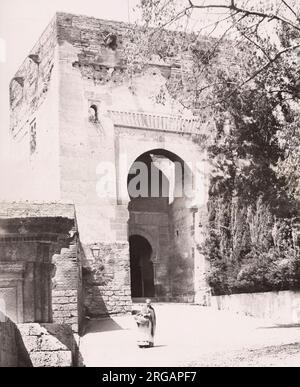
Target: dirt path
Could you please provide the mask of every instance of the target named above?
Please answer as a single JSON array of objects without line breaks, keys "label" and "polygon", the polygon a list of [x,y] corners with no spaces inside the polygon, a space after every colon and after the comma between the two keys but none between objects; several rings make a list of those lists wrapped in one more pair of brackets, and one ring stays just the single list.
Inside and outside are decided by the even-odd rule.
[{"label": "dirt path", "polygon": [[277,326],[268,321],[253,318],[191,305],[177,304],[159,304],[155,305],[158,323],[155,347],[150,349],[140,349],[136,346],[135,335],[135,324],[132,316],[125,316],[109,319],[93,320],[89,322],[85,335],[81,340],[80,349],[86,366],[210,366],[300,366],[300,326]]}]

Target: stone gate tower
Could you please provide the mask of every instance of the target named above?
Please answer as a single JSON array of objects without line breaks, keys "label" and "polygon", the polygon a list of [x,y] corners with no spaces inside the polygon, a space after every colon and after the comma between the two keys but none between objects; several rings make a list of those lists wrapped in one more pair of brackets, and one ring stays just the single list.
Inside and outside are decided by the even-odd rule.
[{"label": "stone gate tower", "polygon": [[[86,315],[92,316],[130,311],[132,300],[153,296],[156,300],[204,303],[207,289],[204,276],[206,268],[205,260],[199,248],[203,240],[209,184],[209,168],[206,152],[207,142],[214,132],[214,125],[210,120],[197,117],[182,106],[166,92],[164,104],[158,103],[156,96],[165,89],[166,80],[175,80],[181,70],[180,63],[172,61],[163,62],[154,57],[145,70],[130,79],[126,75],[124,56],[129,25],[58,12],[22,65],[10,84],[11,128],[11,154],[18,157],[18,186],[11,189],[30,202],[66,205],[74,205],[75,226],[69,226],[74,232],[78,252],[68,269],[63,266],[69,259],[67,250],[55,260],[51,256],[46,259],[56,265],[56,274],[51,274],[57,293],[51,296],[49,309],[53,308],[53,299],[59,300],[67,289],[63,285],[71,267],[77,264],[80,269],[71,287],[78,286],[77,303]],[[147,167],[146,193],[156,191],[155,175],[163,184],[165,193],[159,188],[156,195],[135,195],[127,188],[137,180],[140,162]],[[135,185],[138,191],[144,189],[140,183]]]}]

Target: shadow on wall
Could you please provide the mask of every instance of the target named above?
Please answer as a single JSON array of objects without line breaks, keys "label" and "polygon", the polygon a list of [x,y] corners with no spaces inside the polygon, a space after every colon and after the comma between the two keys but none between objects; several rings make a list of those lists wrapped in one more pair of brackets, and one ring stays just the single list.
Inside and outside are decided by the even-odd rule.
[{"label": "shadow on wall", "polygon": [[16,342],[18,358],[18,367],[33,367],[33,365],[26,347],[23,341],[23,339],[17,327],[15,325]]},{"label": "shadow on wall", "polygon": [[100,289],[106,285],[107,285],[107,279],[105,276],[105,269],[103,263],[99,260],[95,260],[92,265],[87,258],[85,250],[80,242],[80,251],[82,266],[82,299],[83,309],[82,314],[83,319],[82,323],[83,327],[93,318],[105,317],[109,317],[109,313],[102,295]]},{"label": "shadow on wall", "polygon": [[55,337],[59,343],[60,343],[67,349],[72,352],[72,367],[84,367],[84,363],[79,348],[79,343],[75,339],[73,332],[68,327],[69,331],[67,335],[65,330],[66,326],[65,325],[47,324],[43,324],[43,326],[47,331],[47,332],[52,338]]},{"label": "shadow on wall", "polygon": [[16,324],[6,316],[0,311],[0,367],[33,367],[33,365],[28,352],[25,345],[21,334]]},{"label": "shadow on wall", "polygon": [[107,308],[106,303],[107,301],[112,307],[112,301],[108,295],[103,296],[100,289],[104,289],[109,283],[111,279],[105,271],[104,265],[101,259],[95,259],[92,264],[87,259],[83,248],[81,245],[81,250],[83,266],[82,267],[83,304],[84,308],[83,313],[83,319],[82,323],[81,336],[91,332],[101,332],[117,330],[122,330],[123,328],[114,321],[110,316],[110,312]]},{"label": "shadow on wall", "polygon": [[[82,336],[89,332],[95,332],[95,326],[99,326],[93,323],[93,320],[99,320],[99,318],[106,322],[105,326],[108,327],[109,325],[113,329],[108,329],[104,328],[104,330],[115,330],[114,322],[109,316],[109,312],[107,308],[99,287],[104,286],[106,282],[103,275],[102,278],[101,272],[103,269],[101,265],[98,265],[98,267],[92,267],[85,259],[85,264],[82,268],[83,297],[83,303],[84,307],[81,334]],[[82,248],[83,255],[84,253]]]}]

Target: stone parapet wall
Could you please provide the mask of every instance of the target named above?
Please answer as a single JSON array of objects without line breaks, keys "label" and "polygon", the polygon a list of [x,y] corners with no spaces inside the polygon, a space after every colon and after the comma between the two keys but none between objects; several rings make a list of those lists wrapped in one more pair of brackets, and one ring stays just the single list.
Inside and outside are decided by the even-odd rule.
[{"label": "stone parapet wall", "polygon": [[75,215],[74,210],[74,204],[58,203],[52,203],[18,202],[0,202],[0,218],[10,219],[11,218],[29,218],[42,217],[46,218],[51,217],[62,217],[70,219],[74,219]]}]

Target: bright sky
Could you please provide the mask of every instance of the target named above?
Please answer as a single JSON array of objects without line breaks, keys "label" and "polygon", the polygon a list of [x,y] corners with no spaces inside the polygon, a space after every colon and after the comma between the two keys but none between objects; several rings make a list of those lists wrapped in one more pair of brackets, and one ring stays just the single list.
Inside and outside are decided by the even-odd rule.
[{"label": "bright sky", "polygon": [[4,153],[4,146],[9,125],[9,113],[8,92],[10,80],[18,69],[23,60],[28,54],[54,15],[56,11],[62,11],[107,19],[122,21],[133,20],[134,16],[132,9],[138,2],[138,0],[0,0],[0,104],[0,155]]}]

